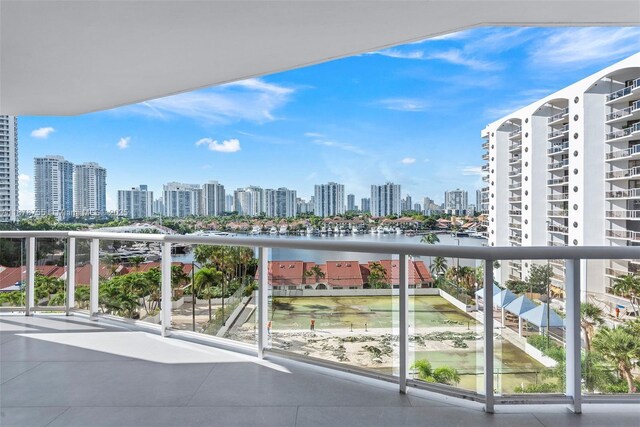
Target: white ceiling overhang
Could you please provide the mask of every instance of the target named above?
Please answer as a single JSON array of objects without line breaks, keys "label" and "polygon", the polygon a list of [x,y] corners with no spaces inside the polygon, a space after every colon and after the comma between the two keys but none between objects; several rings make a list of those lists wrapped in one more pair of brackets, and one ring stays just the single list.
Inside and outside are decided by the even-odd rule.
[{"label": "white ceiling overhang", "polygon": [[217,84],[263,75],[369,51],[475,26],[488,25],[638,25],[640,21],[640,0],[490,0],[357,1],[317,0],[279,1],[265,0],[251,1],[127,0],[59,1],[0,0],[0,114],[31,115],[72,115],[106,109]]}]

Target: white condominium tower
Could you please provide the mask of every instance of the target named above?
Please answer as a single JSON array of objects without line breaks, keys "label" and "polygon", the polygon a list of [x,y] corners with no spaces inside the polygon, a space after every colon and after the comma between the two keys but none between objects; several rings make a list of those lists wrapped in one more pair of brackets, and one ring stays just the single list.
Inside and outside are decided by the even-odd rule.
[{"label": "white condominium tower", "polygon": [[349,211],[354,211],[355,209],[355,195],[353,194],[348,194],[347,197],[347,205],[346,210]]},{"label": "white condominium tower", "polygon": [[104,215],[106,212],[106,182],[107,170],[96,163],[92,162],[88,162],[80,165],[75,165],[73,181],[74,191],[74,204],[74,216],[85,216]]},{"label": "white condominium tower", "polygon": [[49,155],[44,157],[38,157],[34,158],[34,180],[35,212],[35,216],[53,215],[59,220],[64,220],[73,216],[73,179],[74,165],[60,156]]},{"label": "white condominium tower", "polygon": [[295,217],[297,214],[297,194],[295,190],[290,190],[286,188],[280,188],[276,190],[270,189],[265,189],[265,214],[269,217]]},{"label": "white condominium tower", "polygon": [[18,129],[17,118],[13,116],[0,115],[0,222],[13,222],[17,220],[18,204]]},{"label": "white condominium tower", "polygon": [[251,186],[244,188],[240,188],[234,191],[234,205],[235,211],[237,211],[239,215],[256,216],[266,212],[265,199],[265,190],[256,186]]},{"label": "white condominium tower", "polygon": [[202,190],[203,199],[202,203],[203,215],[208,216],[220,216],[224,213],[226,209],[225,205],[226,201],[225,187],[216,181],[211,181],[204,184]]},{"label": "white condominium tower", "polygon": [[149,191],[147,185],[140,185],[139,187],[128,190],[118,190],[118,207],[119,215],[122,215],[132,219],[149,217],[153,215],[153,191]]},{"label": "white condominium tower", "polygon": [[199,184],[187,184],[171,182],[163,185],[164,216],[169,217],[185,217],[193,215],[201,215],[201,207],[202,191]]},{"label": "white condominium tower", "polygon": [[468,202],[468,195],[467,191],[457,189],[455,190],[445,191],[444,196],[444,208],[447,213],[456,214],[456,215],[463,214],[467,210]]},{"label": "white condominium tower", "polygon": [[[640,241],[640,53],[626,59],[506,116],[487,126],[483,131],[487,175],[483,178],[488,184],[482,198],[488,200],[488,237],[490,246],[580,246],[584,245],[637,246]],[[591,297],[614,304],[625,302],[609,293],[609,289],[615,277],[640,271],[639,260],[613,261],[591,261],[581,270],[583,287]],[[498,278],[502,280],[521,280],[527,278],[532,261],[502,262]],[[548,260],[553,272],[551,279],[554,291],[562,295],[564,283],[564,260]]]},{"label": "white condominium tower", "polygon": [[381,186],[375,185],[371,185],[371,196],[370,209],[372,217],[379,217],[389,215],[401,215],[401,187],[399,184],[387,183]]},{"label": "white condominium tower", "polygon": [[345,198],[344,185],[333,182],[329,182],[328,184],[319,185],[315,185],[314,198],[314,215],[322,217],[328,217],[343,214],[345,213]]}]

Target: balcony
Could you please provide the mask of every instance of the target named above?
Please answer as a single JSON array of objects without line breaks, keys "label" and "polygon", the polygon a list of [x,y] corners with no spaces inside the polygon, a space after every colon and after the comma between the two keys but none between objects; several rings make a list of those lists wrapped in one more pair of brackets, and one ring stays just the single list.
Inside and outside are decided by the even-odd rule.
[{"label": "balcony", "polygon": [[481,168],[482,171],[484,172],[488,172],[489,170],[489,165],[483,165]]},{"label": "balcony", "polygon": [[565,108],[564,108],[558,113],[552,116],[547,118],[548,125],[553,123],[558,122],[566,118],[569,112],[569,108],[567,107]]},{"label": "balcony", "polygon": [[521,230],[522,226],[522,224],[520,223],[509,223],[509,228],[514,229]]},{"label": "balcony", "polygon": [[522,210],[509,210],[508,212],[510,216],[521,216],[522,214]]},{"label": "balcony", "polygon": [[640,153],[640,144],[631,147],[627,149],[617,150],[607,153],[606,154],[606,160],[611,160],[624,159],[632,157],[636,154]]},{"label": "balcony", "polygon": [[[55,420],[51,425],[139,425],[141,417],[155,425],[177,425],[197,414],[196,426],[204,419],[236,425],[275,425],[316,424],[321,420],[332,425],[351,425],[364,422],[402,425],[407,419],[407,412],[393,412],[391,408],[411,408],[412,426],[437,417],[440,394],[466,399],[479,410],[489,397],[499,404],[539,402],[534,395],[495,394],[494,375],[469,390],[413,379],[407,352],[416,322],[410,315],[410,296],[418,293],[409,287],[413,281],[410,266],[414,258],[444,255],[461,259],[484,257],[483,262],[491,266],[496,259],[518,264],[521,259],[567,258],[568,270],[564,285],[568,294],[577,296],[566,301],[566,326],[567,346],[576,346],[576,352],[567,352],[570,362],[580,367],[579,276],[572,277],[582,259],[628,259],[640,257],[638,248],[491,248],[404,244],[362,245],[352,242],[311,241],[241,237],[154,235],[94,232],[0,232],[0,239],[22,239],[26,254],[23,306],[4,307],[0,323],[3,328],[2,373],[12,372],[2,385],[3,425],[43,425]],[[298,354],[287,347],[281,348],[276,336],[284,330],[276,319],[272,328],[267,316],[276,272],[270,265],[271,248],[305,251],[351,251],[395,257],[388,265],[397,269],[399,288],[386,294],[400,303],[390,305],[399,324],[388,329],[396,344],[390,347],[399,368],[392,373],[357,367],[355,361],[345,360],[339,363]],[[248,331],[253,339],[242,342],[176,327],[185,319],[168,301],[173,301],[172,246],[196,244],[257,248],[258,288],[251,297],[256,326]],[[161,246],[158,320],[125,318],[120,311],[103,312],[103,285],[100,254],[101,240],[146,242]],[[65,242],[67,270],[62,306],[44,304],[34,287],[38,243],[49,238]],[[482,322],[475,327],[484,349],[478,353],[483,368],[494,361],[494,310],[478,312]],[[88,286],[75,274],[78,256],[87,254],[89,262]],[[464,412],[448,396],[442,422],[446,426],[446,417],[461,417]],[[544,396],[545,405],[574,402],[561,394]],[[580,370],[568,370],[567,376],[580,385]],[[479,415],[473,412],[468,416],[468,425],[478,425]],[[493,283],[493,269],[484,267],[486,280]],[[86,290],[86,300],[75,301],[79,288]],[[493,307],[493,296],[488,293],[482,303]],[[86,251],[76,252],[78,242],[87,242]],[[51,384],[63,384],[59,392],[52,392]],[[606,395],[605,402],[617,401],[616,396]],[[332,333],[323,329],[316,340]],[[588,402],[598,402],[598,396],[589,396]],[[424,289],[431,292],[438,296],[440,289]],[[515,423],[522,421],[523,413],[518,413]],[[368,334],[376,333],[372,322]],[[241,304],[233,312],[243,313]],[[352,322],[352,329],[363,327]],[[623,413],[616,420],[627,419]]]},{"label": "balcony", "polygon": [[514,177],[518,176],[522,174],[522,169],[520,168],[516,168],[518,169],[511,170],[509,173],[509,177]]},{"label": "balcony", "polygon": [[567,124],[561,127],[561,128],[548,133],[548,140],[552,140],[562,136],[568,133],[569,129],[569,125]]},{"label": "balcony", "polygon": [[636,112],[640,111],[640,101],[635,101],[628,107],[619,110],[615,110],[610,113],[606,115],[606,119],[607,123],[611,123],[621,121],[631,120]]},{"label": "balcony", "polygon": [[511,139],[521,136],[521,131],[522,133],[521,127],[517,127],[517,128],[510,132],[509,131],[508,137]]},{"label": "balcony", "polygon": [[486,153],[482,155],[482,159],[486,161],[490,160],[489,159],[489,155],[490,154]]},{"label": "balcony", "polygon": [[547,227],[547,231],[554,233],[567,234],[568,234],[569,229],[567,226],[559,225],[550,225],[548,226]]},{"label": "balcony", "polygon": [[487,141],[485,142],[481,145],[481,148],[485,150],[489,150],[490,146],[489,142]]},{"label": "balcony", "polygon": [[614,102],[619,100],[629,95],[637,89],[640,85],[640,79],[636,79],[631,85],[615,91],[608,95],[606,99],[608,103]]},{"label": "balcony", "polygon": [[482,181],[485,182],[489,182],[490,178],[489,179],[489,175],[483,175],[482,177]]},{"label": "balcony", "polygon": [[511,190],[513,190],[520,189],[522,187],[522,183],[521,182],[517,182],[519,183],[510,184],[508,188]]},{"label": "balcony", "polygon": [[640,189],[636,188],[632,189],[628,189],[608,191],[605,194],[605,198],[610,199],[619,199],[636,198],[640,196]]},{"label": "balcony", "polygon": [[551,211],[547,211],[547,216],[552,217],[568,217],[568,210],[549,210]]},{"label": "balcony", "polygon": [[608,229],[610,230],[605,230],[605,236],[612,239],[628,240],[633,241],[640,241],[640,232],[627,230],[614,230]]},{"label": "balcony", "polygon": [[521,157],[518,155],[513,155],[509,160],[509,164],[512,165],[519,164],[517,163],[521,162]]},{"label": "balcony", "polygon": [[512,243],[521,244],[522,240],[523,239],[519,236],[515,235],[510,235],[509,237],[509,241]]},{"label": "balcony", "polygon": [[616,131],[610,132],[605,135],[605,140],[610,141],[629,137],[631,135],[640,132],[640,123],[635,123],[635,124],[626,128]]},{"label": "balcony", "polygon": [[511,143],[509,146],[509,151],[512,152],[520,151],[522,146],[522,142],[520,141],[516,141],[518,142]]},{"label": "balcony", "polygon": [[634,167],[632,168],[625,169],[614,171],[608,172],[604,175],[607,180],[626,179],[634,177],[640,175],[640,167]]},{"label": "balcony", "polygon": [[567,183],[568,183],[569,178],[568,176],[564,176],[560,178],[551,179],[547,180],[547,185],[550,186],[563,185]]},{"label": "balcony", "polygon": [[568,166],[568,159],[565,159],[559,162],[556,162],[548,164],[548,170],[562,169]]},{"label": "balcony", "polygon": [[567,193],[557,193],[559,194],[555,194],[547,195],[547,200],[550,201],[554,202],[561,201],[567,201],[569,197],[569,194]]},{"label": "balcony", "polygon": [[568,145],[569,147],[568,141],[565,141],[565,142],[554,144],[547,151],[548,154],[551,155],[559,153],[561,153],[568,150]]},{"label": "balcony", "polygon": [[513,196],[508,198],[508,201],[512,203],[518,203],[522,201],[522,197],[520,196]]}]

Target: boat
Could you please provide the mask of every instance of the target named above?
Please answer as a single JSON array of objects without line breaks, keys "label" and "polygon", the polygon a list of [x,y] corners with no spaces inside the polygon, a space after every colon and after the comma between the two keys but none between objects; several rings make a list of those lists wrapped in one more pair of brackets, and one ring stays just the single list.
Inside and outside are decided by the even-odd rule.
[{"label": "boat", "polygon": [[370,230],[370,234],[377,234],[377,229],[372,227]]},{"label": "boat", "polygon": [[251,231],[250,234],[253,235],[257,235],[261,234],[261,227],[256,225],[257,226],[253,226]]},{"label": "boat", "polygon": [[321,234],[327,234],[328,232],[326,226],[323,226],[320,231]]},{"label": "boat", "polygon": [[380,234],[387,234],[388,232],[388,230],[384,230],[386,229],[382,226],[378,226],[377,229],[377,233]]},{"label": "boat", "polygon": [[314,228],[310,226],[309,225],[306,229],[306,234],[309,235],[313,235],[314,233]]},{"label": "boat", "polygon": [[286,235],[288,232],[288,226],[286,225],[281,225],[279,230],[279,234],[282,235]]},{"label": "boat", "polygon": [[399,227],[395,227],[395,234],[397,234],[398,235],[403,233],[402,229]]},{"label": "boat", "polygon": [[269,231],[269,234],[273,235],[278,234],[278,231],[276,227],[274,226],[272,226]]}]

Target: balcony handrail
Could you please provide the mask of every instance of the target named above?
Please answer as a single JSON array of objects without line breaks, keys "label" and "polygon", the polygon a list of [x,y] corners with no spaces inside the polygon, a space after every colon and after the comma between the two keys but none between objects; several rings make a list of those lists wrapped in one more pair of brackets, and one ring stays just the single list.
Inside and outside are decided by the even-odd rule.
[{"label": "balcony handrail", "polygon": [[611,101],[622,97],[627,95],[631,93],[632,87],[633,86],[628,86],[621,89],[615,91],[607,95],[607,101]]},{"label": "balcony handrail", "polygon": [[548,118],[548,123],[551,123],[560,119],[567,115],[569,111],[569,107],[565,107],[558,113]]},{"label": "balcony handrail", "polygon": [[80,231],[0,231],[0,238],[60,238],[93,239],[160,242],[185,244],[222,245],[267,248],[285,248],[306,250],[333,251],[385,254],[400,254],[420,256],[437,256],[495,260],[546,259],[640,259],[640,246],[613,247],[609,246],[576,246],[566,247],[530,246],[515,249],[511,246],[493,247],[470,247],[451,245],[428,245],[417,243],[380,242],[373,244],[369,242],[345,241],[306,240],[286,237],[277,239],[258,237],[222,236],[158,235],[127,233]]}]

